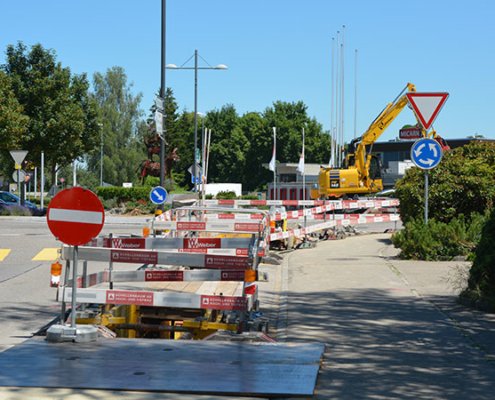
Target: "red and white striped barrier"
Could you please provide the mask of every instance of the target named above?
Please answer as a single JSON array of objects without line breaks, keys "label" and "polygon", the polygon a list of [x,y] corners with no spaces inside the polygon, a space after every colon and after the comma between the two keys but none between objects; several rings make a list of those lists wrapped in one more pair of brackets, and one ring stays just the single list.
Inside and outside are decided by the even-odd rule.
[{"label": "red and white striped barrier", "polygon": [[[89,274],[84,281],[83,277],[78,277],[76,282],[77,288],[86,288],[111,281],[115,283],[130,282],[168,282],[211,281],[235,281],[240,282],[244,281],[245,275],[244,270],[171,270],[146,269],[142,270],[133,270],[125,271],[115,270],[111,272],[108,270]],[[72,280],[68,280],[67,286],[72,286]],[[256,280],[258,280],[258,275],[256,271]]]},{"label": "red and white striped barrier", "polygon": [[[161,265],[167,265],[186,266],[211,269],[228,269],[243,270],[250,269],[253,263],[253,259],[248,257],[236,256],[214,255],[191,253],[177,253],[162,251],[118,249],[113,249],[94,247],[79,247],[78,252],[78,258],[81,260],[107,262],[130,263]],[[62,257],[67,260],[71,260],[73,257],[74,248],[65,245],[62,250]]]},{"label": "red and white striped barrier", "polygon": [[186,231],[208,231],[215,232],[238,233],[257,233],[262,232],[266,227],[265,223],[255,222],[238,222],[230,220],[226,220],[221,222],[217,221],[210,222],[178,221],[154,221],[154,229],[161,230]]},{"label": "red and white striped barrier", "polygon": [[[211,254],[249,256],[251,248],[254,242],[251,238],[200,238],[196,237],[182,238],[173,238],[169,237],[161,238],[111,237],[99,237],[92,240],[87,246],[96,247],[132,249],[165,250],[171,252],[183,252]],[[265,242],[260,241],[258,247],[258,256],[265,256]]]},{"label": "red and white striped barrier", "polygon": [[[256,295],[236,296],[203,295],[195,293],[140,291],[83,288],[76,291],[76,302],[81,303],[103,304],[122,305],[132,305],[162,307],[196,309],[206,309],[236,311],[247,311],[251,310],[256,299]],[[58,301],[71,302],[72,288],[68,287],[60,287]]]},{"label": "red and white striped barrier", "polygon": [[339,209],[362,208],[376,208],[396,206],[400,205],[398,199],[363,199],[361,200],[205,200],[205,204],[208,206],[252,206],[256,207],[263,206],[292,206],[296,207],[311,206],[319,206],[333,204]]},{"label": "red and white striped barrier", "polygon": [[354,219],[336,219],[321,223],[308,226],[306,228],[292,229],[285,232],[278,232],[270,234],[269,237],[270,242],[278,240],[286,239],[293,236],[296,237],[301,237],[307,234],[316,232],[322,230],[329,229],[338,226],[346,226],[358,224],[362,224],[382,222],[391,222],[400,220],[400,216],[392,214],[393,215],[383,215],[378,217],[374,216],[368,216],[366,215],[362,217]]}]

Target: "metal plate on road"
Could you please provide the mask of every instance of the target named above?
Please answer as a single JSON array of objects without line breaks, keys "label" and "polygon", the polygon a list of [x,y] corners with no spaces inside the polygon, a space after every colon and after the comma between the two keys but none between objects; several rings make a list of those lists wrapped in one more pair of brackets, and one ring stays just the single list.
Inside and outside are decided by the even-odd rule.
[{"label": "metal plate on road", "polygon": [[311,396],[314,390],[324,345],[316,343],[304,344],[197,341],[186,341],[135,339],[100,339],[95,343],[48,343],[42,338],[34,338],[0,353],[0,386],[70,388],[116,390],[131,390],[161,392],[233,395],[278,396],[296,395],[301,396]]}]

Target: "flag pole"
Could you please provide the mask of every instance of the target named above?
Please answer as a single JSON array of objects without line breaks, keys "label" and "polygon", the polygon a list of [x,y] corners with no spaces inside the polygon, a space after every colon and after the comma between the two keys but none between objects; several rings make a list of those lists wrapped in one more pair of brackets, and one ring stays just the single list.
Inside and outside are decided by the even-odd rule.
[{"label": "flag pole", "polygon": [[276,179],[276,127],[273,127],[274,139],[274,147],[273,151],[274,165],[273,171],[274,175],[274,200],[277,200],[277,196]]},{"label": "flag pole", "polygon": [[[305,177],[305,129],[303,126],[302,131],[302,148],[303,168],[302,172],[303,184],[303,199],[305,202],[306,198],[306,194]],[[304,228],[308,227],[307,226],[307,218],[305,213],[304,215]],[[304,204],[303,209],[307,208]]]},{"label": "flag pole", "polygon": [[[306,163],[305,162],[305,129],[303,126],[302,131],[302,151],[303,163]],[[302,177],[303,179],[303,200],[306,200],[306,196],[305,177],[305,171],[304,164],[303,165]]]}]

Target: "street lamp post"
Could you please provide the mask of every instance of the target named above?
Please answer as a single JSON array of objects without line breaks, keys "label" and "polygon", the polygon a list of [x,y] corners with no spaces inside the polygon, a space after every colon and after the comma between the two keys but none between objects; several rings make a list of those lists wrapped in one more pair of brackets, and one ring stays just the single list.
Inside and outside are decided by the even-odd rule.
[{"label": "street lamp post", "polygon": [[169,69],[194,70],[194,132],[193,167],[193,171],[194,191],[197,192],[197,160],[196,153],[198,137],[197,132],[198,124],[197,119],[198,113],[197,109],[198,89],[197,91],[198,83],[198,70],[225,70],[229,68],[223,64],[219,64],[215,66],[206,66],[198,67],[198,50],[195,50],[194,55],[194,67],[187,67],[183,66],[193,57],[190,58],[180,67],[174,64],[167,64],[165,68]]}]

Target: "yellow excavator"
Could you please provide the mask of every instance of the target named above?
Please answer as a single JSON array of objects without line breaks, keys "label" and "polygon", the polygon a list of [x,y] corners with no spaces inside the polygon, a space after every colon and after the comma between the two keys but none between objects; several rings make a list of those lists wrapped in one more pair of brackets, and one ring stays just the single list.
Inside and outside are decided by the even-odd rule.
[{"label": "yellow excavator", "polygon": [[[321,166],[319,174],[318,187],[311,190],[311,199],[318,199],[337,198],[362,194],[375,193],[379,192],[383,190],[383,185],[381,177],[381,168],[380,161],[376,156],[372,154],[372,146],[408,103],[406,93],[416,91],[415,86],[409,82],[407,85],[391,104],[390,102],[371,124],[364,134],[359,138],[355,139],[350,143],[343,168],[334,168]],[[369,146],[368,153],[366,147]]]}]

